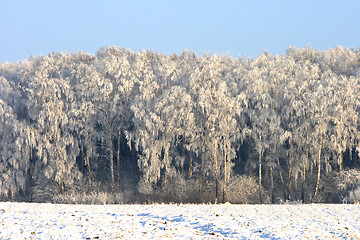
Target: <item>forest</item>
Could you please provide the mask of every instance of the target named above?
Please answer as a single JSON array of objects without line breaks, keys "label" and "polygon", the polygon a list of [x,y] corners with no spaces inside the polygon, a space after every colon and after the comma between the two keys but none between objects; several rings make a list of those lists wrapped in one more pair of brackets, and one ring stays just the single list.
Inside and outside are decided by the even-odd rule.
[{"label": "forest", "polygon": [[84,52],[70,53],[53,52],[46,56],[37,56],[14,63],[0,62],[0,201],[11,201],[74,203],[150,203],[154,202],[199,203],[281,203],[291,201],[307,203],[359,203],[360,199],[360,50],[340,47],[324,50],[289,47],[285,54],[275,56],[266,51],[255,58],[234,58],[229,55],[196,54],[185,49],[181,54],[168,55],[148,50],[135,52],[125,48],[101,47],[95,55]]}]

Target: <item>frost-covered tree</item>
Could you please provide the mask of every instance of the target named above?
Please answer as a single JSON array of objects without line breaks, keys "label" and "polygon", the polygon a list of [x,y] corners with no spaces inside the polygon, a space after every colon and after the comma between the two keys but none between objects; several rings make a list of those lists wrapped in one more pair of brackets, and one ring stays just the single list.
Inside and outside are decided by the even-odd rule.
[{"label": "frost-covered tree", "polygon": [[[321,51],[305,47],[300,49],[289,47],[284,55],[274,56],[266,52],[253,59],[213,55],[199,55],[186,50],[179,54],[166,55],[150,51],[133,52],[127,49],[114,47],[103,47],[94,55],[82,52],[74,53],[53,53],[24,60],[18,63],[0,63],[0,194],[2,199],[25,199],[39,201],[51,201],[57,194],[80,194],[104,191],[114,196],[124,190],[133,192],[131,201],[149,201],[155,199],[179,201],[226,202],[243,193],[234,186],[253,186],[256,179],[258,187],[244,193],[252,195],[240,199],[252,199],[255,192],[259,197],[259,202],[274,202],[278,200],[329,201],[340,190],[330,184],[331,180],[342,181],[342,173],[350,174],[360,167],[359,147],[360,75],[360,50],[340,47]],[[345,196],[351,193],[340,192]]]},{"label": "frost-covered tree", "polygon": [[182,97],[182,92],[181,88],[171,88],[173,80],[172,75],[175,68],[168,62],[172,61],[166,56],[159,56],[152,52],[146,51],[138,53],[134,75],[137,87],[133,90],[139,95],[137,99],[131,102],[131,111],[134,116],[133,121],[135,129],[127,132],[127,136],[130,146],[133,142],[136,149],[139,153],[138,165],[142,174],[139,185],[140,192],[146,193],[150,193],[155,189],[158,184],[164,184],[167,178],[171,176],[171,171],[172,157],[169,150],[173,148],[179,133],[177,129],[173,129],[177,126],[173,121],[178,117],[183,117],[176,114],[183,114],[175,111],[181,107],[176,105]]},{"label": "frost-covered tree", "polygon": [[[30,149],[29,151],[30,137],[29,130],[27,126],[17,120],[16,115],[11,107],[7,103],[0,99],[0,175],[0,198],[5,200],[12,199],[16,197],[24,197],[27,185],[29,165],[29,161]],[[4,88],[4,79],[0,79],[0,86]]]},{"label": "frost-covered tree", "polygon": [[275,59],[272,55],[265,53],[251,63],[252,68],[247,75],[249,86],[248,90],[249,106],[248,111],[251,123],[251,136],[254,142],[258,157],[258,168],[259,196],[259,202],[264,203],[263,194],[263,185],[262,181],[263,175],[263,169],[269,169],[270,175],[270,183],[272,191],[272,198],[274,194],[273,191],[274,187],[273,176],[273,170],[277,163],[278,157],[277,149],[282,130],[280,126],[280,119],[278,113],[280,105],[277,100],[281,96],[277,85],[280,81],[282,76],[274,76],[272,69],[275,63]]},{"label": "frost-covered tree", "polygon": [[235,157],[235,144],[239,141],[240,135],[236,117],[237,111],[236,99],[228,89],[227,81],[230,76],[232,67],[231,58],[215,56],[212,58],[204,56],[201,60],[197,69],[196,68],[190,78],[191,92],[193,96],[193,101],[196,103],[194,111],[196,126],[195,134],[204,159],[202,161],[202,172],[208,172],[214,175],[216,186],[215,197],[217,202],[222,201],[226,201],[226,193],[227,183],[230,176],[233,163],[231,162]]}]

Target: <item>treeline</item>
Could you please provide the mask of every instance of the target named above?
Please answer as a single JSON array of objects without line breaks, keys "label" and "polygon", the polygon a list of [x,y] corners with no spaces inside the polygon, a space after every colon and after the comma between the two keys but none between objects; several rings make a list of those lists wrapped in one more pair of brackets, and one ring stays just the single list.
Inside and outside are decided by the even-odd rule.
[{"label": "treeline", "polygon": [[104,202],[196,202],[275,203],[284,201],[323,202],[355,202],[360,200],[360,144],[360,50],[340,47],[323,51],[308,48],[288,48],[285,55],[274,56],[266,52],[254,59],[212,55],[197,56],[194,52],[185,51],[181,54],[166,55],[150,51],[133,52],[123,48],[109,47],[98,50],[96,56],[82,52],[68,54],[58,53],[35,57],[16,63],[0,63],[0,199],[19,201],[79,202],[83,199],[105,197]]}]

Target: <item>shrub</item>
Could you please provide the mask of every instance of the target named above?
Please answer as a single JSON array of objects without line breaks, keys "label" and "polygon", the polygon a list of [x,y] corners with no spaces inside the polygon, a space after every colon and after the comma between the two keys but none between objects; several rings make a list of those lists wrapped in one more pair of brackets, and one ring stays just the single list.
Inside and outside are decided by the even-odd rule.
[{"label": "shrub", "polygon": [[108,204],[116,204],[123,203],[123,197],[122,193],[118,193],[96,192],[89,192],[91,193],[80,192],[70,191],[72,192],[67,192],[64,194],[57,195],[53,197],[53,203],[64,204],[103,204],[101,205]]},{"label": "shrub", "polygon": [[228,185],[227,192],[227,199],[230,203],[243,204],[257,203],[258,201],[258,185],[256,181],[252,178],[248,176],[242,175],[240,175],[232,178]]},{"label": "shrub", "polygon": [[359,203],[360,201],[360,170],[355,169],[352,169],[341,172],[339,175],[336,180],[338,189],[339,191],[339,196],[341,199],[343,203]]}]

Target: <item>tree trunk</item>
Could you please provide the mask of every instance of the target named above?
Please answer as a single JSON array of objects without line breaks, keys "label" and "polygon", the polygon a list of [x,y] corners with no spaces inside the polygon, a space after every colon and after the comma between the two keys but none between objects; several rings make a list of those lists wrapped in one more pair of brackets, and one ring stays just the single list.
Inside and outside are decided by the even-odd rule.
[{"label": "tree trunk", "polygon": [[112,142],[111,140],[113,139],[110,139],[109,146],[109,155],[111,176],[111,189],[113,193],[114,190],[114,167],[113,150]]},{"label": "tree trunk", "polygon": [[89,148],[91,149],[90,152],[87,153],[86,159],[88,167],[89,177],[88,176],[89,180],[89,187],[91,190],[92,186],[92,174],[90,160],[90,154],[92,151],[92,147]]},{"label": "tree trunk", "polygon": [[33,200],[33,184],[34,186],[33,179],[33,170],[34,166],[33,155],[33,149],[34,148],[30,147],[30,151],[29,168],[29,173],[28,177],[29,181],[29,185],[28,189],[30,190],[29,193],[29,199],[31,203]]},{"label": "tree trunk", "polygon": [[271,201],[273,205],[275,203],[274,188],[273,174],[273,170],[272,166],[270,166],[270,170],[271,186]]},{"label": "tree trunk", "polygon": [[352,155],[353,155],[352,152],[352,147],[349,147],[349,159],[351,162],[353,158]]},{"label": "tree trunk", "polygon": [[121,131],[119,130],[118,140],[117,153],[117,175],[118,185],[120,188],[120,156],[121,140]]},{"label": "tree trunk", "polygon": [[[270,173],[271,189],[271,203],[273,204],[275,203],[274,188],[273,172],[273,168],[271,164],[270,165]],[[276,158],[277,156],[277,138],[275,134],[275,144],[274,149],[275,147],[274,152]],[[272,150],[271,145],[269,150],[270,154],[272,154]]]},{"label": "tree trunk", "polygon": [[191,179],[193,172],[193,165],[192,152],[190,147],[189,165],[189,176]]},{"label": "tree trunk", "polygon": [[263,204],[262,186],[262,155],[263,154],[259,153],[259,196],[260,204]]},{"label": "tree trunk", "polygon": [[317,162],[318,168],[317,179],[314,195],[312,196],[311,203],[314,203],[314,200],[317,194],[319,186],[321,174],[321,159],[322,143],[322,136],[321,136],[319,149],[318,158],[318,164]]},{"label": "tree trunk", "polygon": [[341,152],[339,155],[338,161],[339,169],[340,174],[343,170],[343,157]]},{"label": "tree trunk", "polygon": [[286,199],[286,187],[284,182],[284,178],[282,172],[281,165],[278,157],[277,159],[277,163],[279,170],[279,174],[282,186],[284,197],[284,202]]},{"label": "tree trunk", "polygon": [[[263,204],[262,186],[262,148],[260,145],[259,154],[259,173],[258,171],[259,179],[259,198],[260,204]],[[259,136],[259,144],[261,144],[262,139],[260,134]]]},{"label": "tree trunk", "polygon": [[63,196],[65,192],[65,184],[63,179],[63,175],[61,178],[61,192]]},{"label": "tree trunk", "polygon": [[220,194],[220,188],[218,172],[218,168],[217,151],[217,142],[215,139],[214,143],[213,160],[213,166],[215,174],[216,186],[216,193],[215,200],[217,204],[219,202]]},{"label": "tree trunk", "polygon": [[200,161],[201,159],[200,167],[201,165],[201,170],[199,176],[200,174],[199,179],[199,191],[200,195],[202,195],[203,189],[203,185],[202,187],[203,183],[203,175],[202,175],[204,167],[203,164],[203,159],[201,155]]},{"label": "tree trunk", "polygon": [[216,176],[216,195],[215,204],[218,204],[219,203],[220,195],[220,184],[218,179]]},{"label": "tree trunk", "polygon": [[291,196],[291,190],[292,178],[291,180],[292,175],[291,173],[292,167],[292,163],[293,161],[292,156],[292,152],[291,155],[289,159],[289,163],[288,176],[288,184],[287,195],[287,199],[289,200],[291,199],[290,194]]},{"label": "tree trunk", "polygon": [[306,189],[305,191],[306,181],[306,168],[308,161],[308,153],[309,149],[307,147],[306,150],[305,161],[303,165],[302,178],[301,199],[304,204],[305,202],[305,193]]},{"label": "tree trunk", "polygon": [[223,187],[223,196],[222,203],[226,203],[227,199],[226,201],[226,193],[227,195],[226,191],[227,191],[225,184]]},{"label": "tree trunk", "polygon": [[227,168],[227,161],[226,148],[225,137],[223,140],[223,149],[224,157],[223,155],[224,161],[224,175],[223,192],[223,197],[222,202],[225,203],[226,201],[227,179],[227,173],[228,175]]}]

